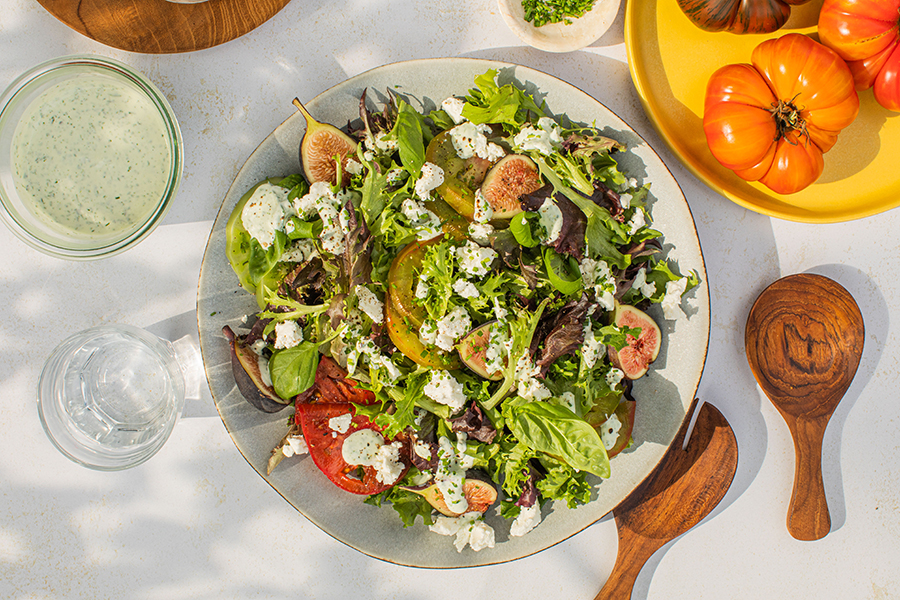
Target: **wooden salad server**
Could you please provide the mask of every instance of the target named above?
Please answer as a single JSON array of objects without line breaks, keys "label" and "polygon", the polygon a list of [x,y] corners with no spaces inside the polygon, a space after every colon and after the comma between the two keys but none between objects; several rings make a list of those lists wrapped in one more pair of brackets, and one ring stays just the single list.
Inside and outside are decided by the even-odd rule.
[{"label": "wooden salad server", "polygon": [[631,597],[634,584],[644,564],[660,547],[689,530],[711,512],[724,496],[730,486],[737,468],[738,450],[736,439],[730,425],[721,413],[712,405],[702,404],[686,448],[683,443],[697,402],[695,398],[674,441],[653,472],[621,503],[613,511],[618,532],[619,548],[616,562],[609,578],[595,600],[626,600]]},{"label": "wooden salad server", "polygon": [[787,517],[787,527],[791,535],[798,540],[817,540],[829,533],[831,525],[821,472],[822,442],[829,419],[849,387],[858,367],[864,344],[864,322],[858,306],[847,290],[827,277],[811,274],[798,274],[785,277],[772,284],[758,297],[749,314],[745,335],[746,352],[750,367],[760,386],[784,418],[793,438],[796,458],[793,490]]}]

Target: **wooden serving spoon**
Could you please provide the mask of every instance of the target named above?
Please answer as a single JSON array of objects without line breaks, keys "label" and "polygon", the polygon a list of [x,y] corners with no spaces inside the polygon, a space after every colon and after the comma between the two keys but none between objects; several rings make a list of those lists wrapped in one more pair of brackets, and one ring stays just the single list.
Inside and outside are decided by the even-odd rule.
[{"label": "wooden serving spoon", "polygon": [[594,600],[621,600],[630,598],[637,576],[648,559],[664,544],[689,530],[713,510],[724,496],[733,480],[738,460],[738,450],[734,433],[724,416],[712,405],[705,404],[701,407],[686,449],[683,449],[685,436],[697,403],[695,399],[675,439],[657,467],[626,499],[613,510],[618,531],[619,548],[616,562],[609,579]]},{"label": "wooden serving spoon", "polygon": [[864,323],[859,308],[849,292],[831,279],[813,274],[798,274],[782,278],[765,289],[751,308],[746,327],[745,340],[746,352],[750,367],[760,386],[784,418],[793,438],[795,450],[795,475],[792,495],[787,517],[787,527],[791,535],[798,540],[817,540],[828,534],[831,524],[824,489],[821,467],[822,442],[829,419],[849,387],[858,367],[864,344]]}]

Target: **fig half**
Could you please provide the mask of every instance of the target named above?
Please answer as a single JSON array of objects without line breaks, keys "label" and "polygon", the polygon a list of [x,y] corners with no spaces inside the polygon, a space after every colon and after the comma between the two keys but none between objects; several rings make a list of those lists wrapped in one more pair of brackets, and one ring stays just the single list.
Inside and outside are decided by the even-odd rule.
[{"label": "fig half", "polygon": [[468,503],[467,509],[459,513],[453,511],[448,507],[438,486],[434,483],[418,487],[409,487],[401,486],[401,489],[413,492],[422,496],[437,510],[443,515],[451,517],[457,517],[468,512],[479,512],[483,513],[496,502],[498,494],[494,486],[490,483],[477,478],[466,476],[463,485],[463,492]]},{"label": "fig half", "polygon": [[236,384],[241,393],[249,403],[261,411],[268,413],[275,413],[287,407],[289,403],[276,394],[273,388],[263,382],[259,364],[259,357],[253,350],[243,343],[227,324],[223,329],[223,333],[229,342],[231,349],[231,358],[232,368]]},{"label": "fig half", "polygon": [[[295,98],[293,103],[306,120],[306,131],[300,144],[300,161],[307,180],[310,184],[321,181],[337,185],[337,162],[340,161],[344,175],[348,158],[356,152],[357,143],[350,137],[332,125],[319,122],[313,118],[299,100]],[[343,185],[343,177],[339,185]]]},{"label": "fig half", "polygon": [[487,174],[481,187],[482,193],[494,211],[493,218],[498,219],[508,219],[523,211],[519,200],[521,196],[532,193],[543,186],[537,165],[528,157],[523,155],[512,154],[504,157],[495,164]]},{"label": "fig half", "polygon": [[617,304],[614,316],[614,322],[618,327],[639,328],[641,332],[638,337],[627,335],[627,345],[621,350],[617,351],[610,347],[609,354],[612,364],[622,370],[626,378],[633,380],[641,377],[646,373],[651,363],[657,358],[661,344],[661,333],[659,328],[652,318],[644,312],[630,305]]},{"label": "fig half", "polygon": [[489,373],[486,363],[486,355],[490,340],[492,330],[497,321],[492,321],[478,327],[462,338],[457,347],[461,359],[466,366],[483,378],[496,381],[503,378],[502,370]]}]

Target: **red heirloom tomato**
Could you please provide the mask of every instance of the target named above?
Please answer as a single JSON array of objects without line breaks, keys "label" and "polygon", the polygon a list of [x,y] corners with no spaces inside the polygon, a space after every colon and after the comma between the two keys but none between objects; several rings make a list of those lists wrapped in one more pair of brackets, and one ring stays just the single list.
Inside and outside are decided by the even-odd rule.
[{"label": "red heirloom tomato", "polygon": [[679,6],[695,25],[706,31],[727,31],[738,34],[747,33],[770,33],[782,27],[790,15],[792,5],[804,4],[810,0],[678,0]]},{"label": "red heirloom tomato", "polygon": [[825,0],[819,16],[818,32],[822,43],[832,48],[847,62],[859,90],[867,89],[874,86],[874,95],[879,104],[890,110],[900,111],[900,30],[900,0]]},{"label": "red heirloom tomato", "polygon": [[[352,434],[362,429],[371,429],[380,432],[378,427],[365,416],[356,414],[352,404],[348,403],[321,403],[299,404],[296,407],[295,421],[301,426],[311,457],[319,469],[336,485],[346,491],[357,494],[377,494],[391,487],[377,480],[375,468],[371,466],[359,467],[349,464],[344,460],[342,452],[344,441]],[[351,424],[345,433],[334,432],[329,425],[330,418],[352,413]],[[405,464],[404,475],[409,466],[403,449],[400,455]],[[361,477],[354,476],[361,467]]]},{"label": "red heirloom tomato", "polygon": [[859,102],[850,71],[842,59],[830,49],[801,34],[788,34],[779,38],[764,41],[753,50],[751,64],[735,64],[724,66],[712,75],[706,90],[703,124],[708,146],[717,160],[746,181],[759,181],[779,194],[792,194],[808,186],[820,176],[824,166],[823,154],[833,147],[841,130],[852,123],[859,111]]}]

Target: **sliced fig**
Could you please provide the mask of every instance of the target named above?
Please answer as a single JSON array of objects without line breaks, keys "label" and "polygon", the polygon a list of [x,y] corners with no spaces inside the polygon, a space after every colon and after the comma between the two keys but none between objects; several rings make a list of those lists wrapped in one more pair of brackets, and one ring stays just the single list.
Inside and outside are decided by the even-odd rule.
[{"label": "sliced fig", "polygon": [[638,337],[627,335],[627,344],[622,350],[616,351],[611,348],[609,354],[613,365],[621,369],[626,377],[631,380],[638,379],[646,373],[651,363],[657,358],[661,344],[661,333],[659,328],[650,316],[638,309],[630,305],[617,304],[614,316],[614,321],[617,326],[642,329]]},{"label": "sliced fig", "polygon": [[463,491],[468,504],[467,508],[462,512],[454,512],[448,507],[438,486],[433,483],[419,487],[407,487],[401,486],[401,488],[423,496],[434,508],[444,515],[452,517],[457,517],[468,512],[484,512],[497,501],[497,491],[491,483],[475,477],[466,476],[463,485]]},{"label": "sliced fig", "polygon": [[512,154],[504,157],[493,166],[482,183],[481,190],[494,212],[494,219],[508,219],[522,211],[519,199],[523,195],[532,193],[543,186],[537,165],[528,156]]},{"label": "sliced fig", "polygon": [[[346,173],[345,168],[349,157],[355,154],[357,143],[350,137],[332,125],[316,121],[308,112],[299,100],[295,98],[293,103],[301,113],[306,121],[306,130],[300,146],[300,161],[307,179],[311,183],[322,181],[327,182],[333,185],[337,184],[337,159],[341,161],[342,173]],[[343,185],[343,177],[339,185]]]},{"label": "sliced fig", "polygon": [[494,381],[502,379],[503,375],[502,371],[489,372],[486,363],[486,355],[493,327],[498,321],[490,321],[474,329],[464,337],[460,341],[457,347],[461,360],[470,369],[482,377]]},{"label": "sliced fig", "polygon": [[264,383],[259,365],[259,357],[253,350],[243,343],[227,324],[223,329],[223,333],[228,340],[231,348],[231,356],[232,368],[236,384],[239,390],[248,402],[261,411],[269,413],[277,412],[285,408],[289,403],[277,395],[272,387]]}]

